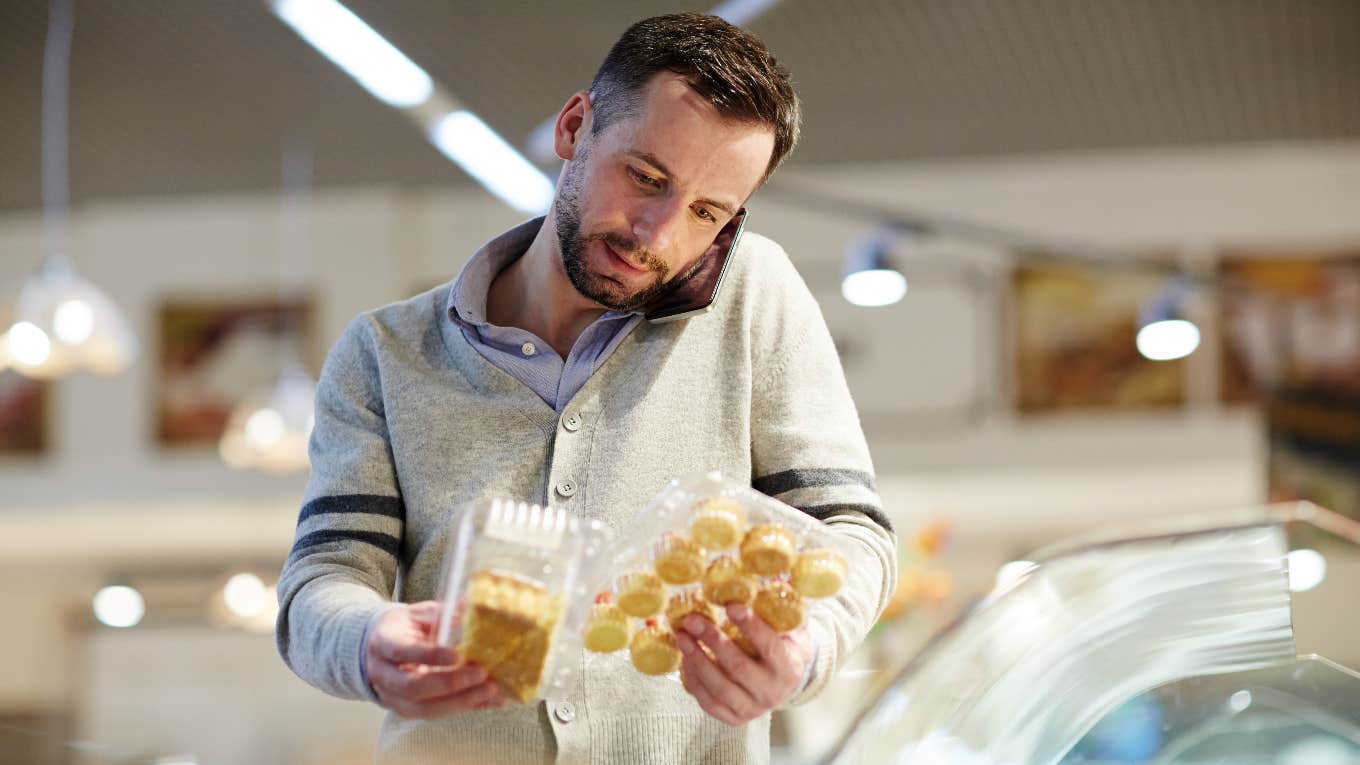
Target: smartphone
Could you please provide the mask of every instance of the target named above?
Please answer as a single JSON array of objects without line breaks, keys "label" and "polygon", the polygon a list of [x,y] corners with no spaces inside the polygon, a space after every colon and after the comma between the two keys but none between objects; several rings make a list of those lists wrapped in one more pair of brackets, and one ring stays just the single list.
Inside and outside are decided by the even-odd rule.
[{"label": "smartphone", "polygon": [[735,251],[743,229],[747,211],[743,207],[721,230],[708,250],[702,257],[702,263],[697,270],[681,283],[674,286],[651,300],[644,308],[644,318],[653,323],[663,323],[702,314],[708,312],[716,299],[732,255]]}]

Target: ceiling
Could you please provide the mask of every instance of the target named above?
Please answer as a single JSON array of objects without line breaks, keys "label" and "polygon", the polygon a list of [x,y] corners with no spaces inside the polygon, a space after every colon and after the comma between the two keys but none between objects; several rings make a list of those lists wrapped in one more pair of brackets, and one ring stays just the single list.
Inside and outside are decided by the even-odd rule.
[{"label": "ceiling", "polygon": [[[1355,137],[1360,134],[1360,2],[1348,0],[782,0],[749,25],[791,69],[805,106],[805,133],[792,164],[865,162],[1092,149]],[[77,0],[72,68],[71,181],[74,200],[278,188],[283,149],[301,143],[312,147],[317,184],[465,184],[469,179],[425,142],[409,119],[373,99],[270,14],[261,0]],[[577,2],[388,0],[348,0],[347,4],[513,143],[523,146],[531,131],[588,81],[611,42],[632,21],[658,12],[711,9],[712,3],[586,0]],[[0,0],[0,210],[39,205],[41,60],[48,12],[44,0]]]}]

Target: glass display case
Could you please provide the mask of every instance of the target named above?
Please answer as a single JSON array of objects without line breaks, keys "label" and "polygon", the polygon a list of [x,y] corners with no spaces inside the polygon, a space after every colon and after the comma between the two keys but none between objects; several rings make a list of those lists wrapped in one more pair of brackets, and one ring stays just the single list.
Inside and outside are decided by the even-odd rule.
[{"label": "glass display case", "polygon": [[929,765],[1042,765],[1096,763],[1339,765],[1360,762],[1360,675],[1322,657],[1297,655],[1290,574],[1297,590],[1311,559],[1291,553],[1291,546],[1360,546],[1360,524],[1307,503],[1290,503],[1087,536],[1037,553],[1034,567],[972,608],[881,687],[850,730],[823,762],[832,765],[855,763]]}]

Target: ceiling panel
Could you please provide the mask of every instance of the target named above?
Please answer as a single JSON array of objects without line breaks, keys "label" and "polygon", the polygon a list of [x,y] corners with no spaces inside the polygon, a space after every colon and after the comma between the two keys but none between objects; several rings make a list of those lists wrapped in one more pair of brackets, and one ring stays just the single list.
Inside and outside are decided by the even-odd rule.
[{"label": "ceiling panel", "polygon": [[[791,69],[805,105],[805,136],[791,163],[811,164],[1010,154],[1065,150],[1331,138],[1360,136],[1360,3],[1353,0],[889,0],[784,0],[749,25]],[[317,184],[457,184],[468,179],[425,142],[407,118],[371,98],[253,0],[77,0],[72,72],[71,189],[74,199],[277,188],[284,147],[302,142],[313,148]],[[657,12],[708,7],[697,3],[578,1],[572,3],[349,0],[352,7],[503,135],[518,145],[575,90],[585,87],[610,43],[633,20]],[[48,6],[39,0],[2,0],[0,15],[0,208],[34,207],[38,203],[41,64]]]}]

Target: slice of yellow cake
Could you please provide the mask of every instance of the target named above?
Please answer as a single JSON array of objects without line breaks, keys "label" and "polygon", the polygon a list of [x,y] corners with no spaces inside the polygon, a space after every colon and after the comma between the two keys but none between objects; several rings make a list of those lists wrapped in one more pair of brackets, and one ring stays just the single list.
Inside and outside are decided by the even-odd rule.
[{"label": "slice of yellow cake", "polygon": [[540,584],[506,573],[481,570],[472,574],[468,590],[468,610],[460,650],[467,660],[478,664],[496,679],[509,697],[526,704],[536,697],[561,611],[561,603]]}]

